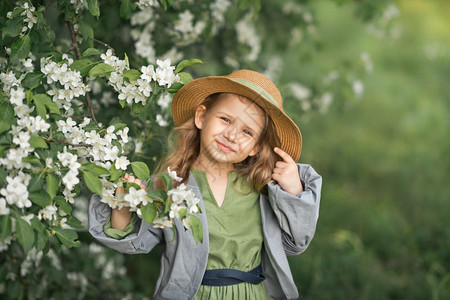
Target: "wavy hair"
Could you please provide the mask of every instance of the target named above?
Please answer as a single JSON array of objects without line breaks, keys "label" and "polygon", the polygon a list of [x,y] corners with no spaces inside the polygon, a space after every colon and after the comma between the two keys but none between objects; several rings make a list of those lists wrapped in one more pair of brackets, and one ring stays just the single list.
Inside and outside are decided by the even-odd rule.
[{"label": "wavy hair", "polygon": [[[265,192],[265,186],[272,181],[271,177],[276,162],[281,159],[273,151],[273,147],[280,147],[280,142],[274,125],[267,113],[264,113],[265,117],[265,125],[257,143],[260,148],[256,155],[247,157],[244,161],[234,164],[235,169],[239,175],[245,177],[253,186],[259,192]],[[161,161],[157,167],[157,171],[167,172],[168,167],[177,172],[178,176],[182,177],[185,183],[188,179],[190,169],[199,155],[200,151],[200,130],[195,126],[194,117],[174,129],[169,136],[169,152]],[[199,105],[204,105],[207,112],[215,106],[223,96],[231,93],[217,93],[209,96],[202,101]],[[254,103],[252,100],[240,95],[236,95],[241,99]],[[263,112],[264,110],[260,107]]]}]

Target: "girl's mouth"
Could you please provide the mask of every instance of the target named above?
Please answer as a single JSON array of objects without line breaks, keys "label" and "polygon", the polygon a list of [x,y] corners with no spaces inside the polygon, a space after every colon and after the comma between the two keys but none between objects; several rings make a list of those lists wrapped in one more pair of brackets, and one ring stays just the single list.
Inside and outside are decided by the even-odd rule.
[{"label": "girl's mouth", "polygon": [[216,142],[221,150],[227,152],[234,152],[234,150],[222,143],[218,141],[216,141]]}]

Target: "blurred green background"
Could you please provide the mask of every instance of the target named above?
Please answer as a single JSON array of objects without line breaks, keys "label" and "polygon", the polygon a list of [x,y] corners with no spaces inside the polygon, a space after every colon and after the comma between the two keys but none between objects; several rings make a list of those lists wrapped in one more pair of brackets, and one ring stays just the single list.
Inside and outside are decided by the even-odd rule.
[{"label": "blurred green background", "polygon": [[[323,177],[323,190],[320,216],[315,239],[304,254],[289,259],[302,299],[450,299],[450,220],[448,176],[450,172],[450,141],[448,134],[450,127],[450,86],[448,82],[450,73],[450,3],[446,1],[397,1],[400,14],[398,21],[400,31],[397,38],[381,38],[371,34],[355,15],[355,7],[350,3],[341,5],[328,1],[316,1],[313,5],[319,25],[322,51],[311,51],[313,65],[296,63],[297,49],[291,49],[284,59],[289,67],[281,72],[284,79],[301,77],[307,83],[318,70],[336,61],[352,61],[363,52],[369,53],[373,63],[373,70],[364,81],[364,97],[343,105],[332,105],[327,113],[309,112],[305,118],[298,102],[288,102],[288,112],[300,126],[304,140],[301,162],[312,164]],[[148,256],[128,256],[127,260],[132,266],[148,260]],[[150,292],[152,288],[146,279],[139,284]],[[151,255],[156,267],[159,260],[157,251]],[[140,269],[130,270],[139,273]]]},{"label": "blurred green background", "polygon": [[[305,113],[300,102],[292,99],[286,104],[288,112],[299,125],[304,141],[301,162],[311,164],[323,177],[321,211],[315,238],[306,252],[299,256],[289,258],[293,274],[302,299],[450,299],[450,220],[448,176],[450,172],[450,141],[448,134],[450,127],[450,86],[448,82],[450,71],[450,1],[408,1],[395,1],[400,12],[395,30],[391,31],[394,37],[382,37],[373,34],[357,15],[358,10],[353,1],[316,1],[311,4],[318,22],[319,51],[308,51],[303,48],[291,47],[283,58],[285,66],[281,73],[282,82],[300,78],[307,86],[314,86],[317,75],[339,62],[350,63],[359,59],[361,53],[369,53],[374,68],[364,80],[364,95],[359,99],[332,103],[326,113],[315,110]],[[156,250],[147,255],[124,255],[128,273],[133,279],[135,288],[145,295],[151,295],[157,278],[161,251]],[[305,63],[305,55],[310,57],[311,64]]]},{"label": "blurred green background", "polygon": [[[450,299],[450,190],[448,184],[450,172],[450,129],[449,77],[450,73],[450,3],[446,1],[399,1],[401,34],[397,39],[390,40],[375,38],[356,20],[351,6],[339,7],[332,3],[320,1],[315,3],[320,32],[328,46],[320,54],[324,63],[331,59],[349,59],[363,52],[369,53],[374,64],[373,72],[366,78],[364,95],[360,101],[337,109],[333,108],[326,114],[314,113],[306,120],[296,116],[305,140],[301,161],[311,163],[323,176],[324,182],[320,216],[316,235],[309,249],[303,255],[291,259],[291,265],[303,299]],[[296,66],[297,71],[302,73],[302,66]]]}]

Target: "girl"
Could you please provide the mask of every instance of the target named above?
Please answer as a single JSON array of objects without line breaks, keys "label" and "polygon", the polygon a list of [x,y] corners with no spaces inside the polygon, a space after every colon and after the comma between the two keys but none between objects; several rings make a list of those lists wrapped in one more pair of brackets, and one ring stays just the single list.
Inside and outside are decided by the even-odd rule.
[{"label": "girl", "polygon": [[[155,228],[131,214],[127,209],[112,210],[95,195],[90,200],[90,232],[94,237],[107,246],[125,253],[146,253],[159,243],[165,243],[165,249],[161,259],[161,270],[153,299],[294,299],[298,297],[297,288],[294,283],[286,255],[300,254],[307,248],[314,234],[318,217],[321,186],[322,179],[310,165],[296,164],[301,152],[302,139],[298,126],[283,112],[281,95],[273,82],[260,73],[247,70],[238,70],[226,76],[213,76],[197,79],[187,84],[176,93],[172,105],[173,118],[178,135],[177,146],[160,165],[160,170],[166,170],[170,166],[199,197],[202,212],[198,214],[204,228],[203,244],[196,244],[191,233],[184,230],[182,222],[174,220],[177,233],[173,241],[173,229]],[[131,182],[142,183],[130,176],[126,179]]]}]

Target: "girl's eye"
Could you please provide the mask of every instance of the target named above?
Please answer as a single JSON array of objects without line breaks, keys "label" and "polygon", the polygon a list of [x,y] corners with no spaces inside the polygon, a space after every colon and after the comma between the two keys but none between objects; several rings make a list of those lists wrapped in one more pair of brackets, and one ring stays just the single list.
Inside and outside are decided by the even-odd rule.
[{"label": "girl's eye", "polygon": [[222,120],[228,123],[231,121],[229,119],[225,117],[221,117]]},{"label": "girl's eye", "polygon": [[251,131],[244,129],[243,131],[246,135],[253,136],[253,133]]}]

